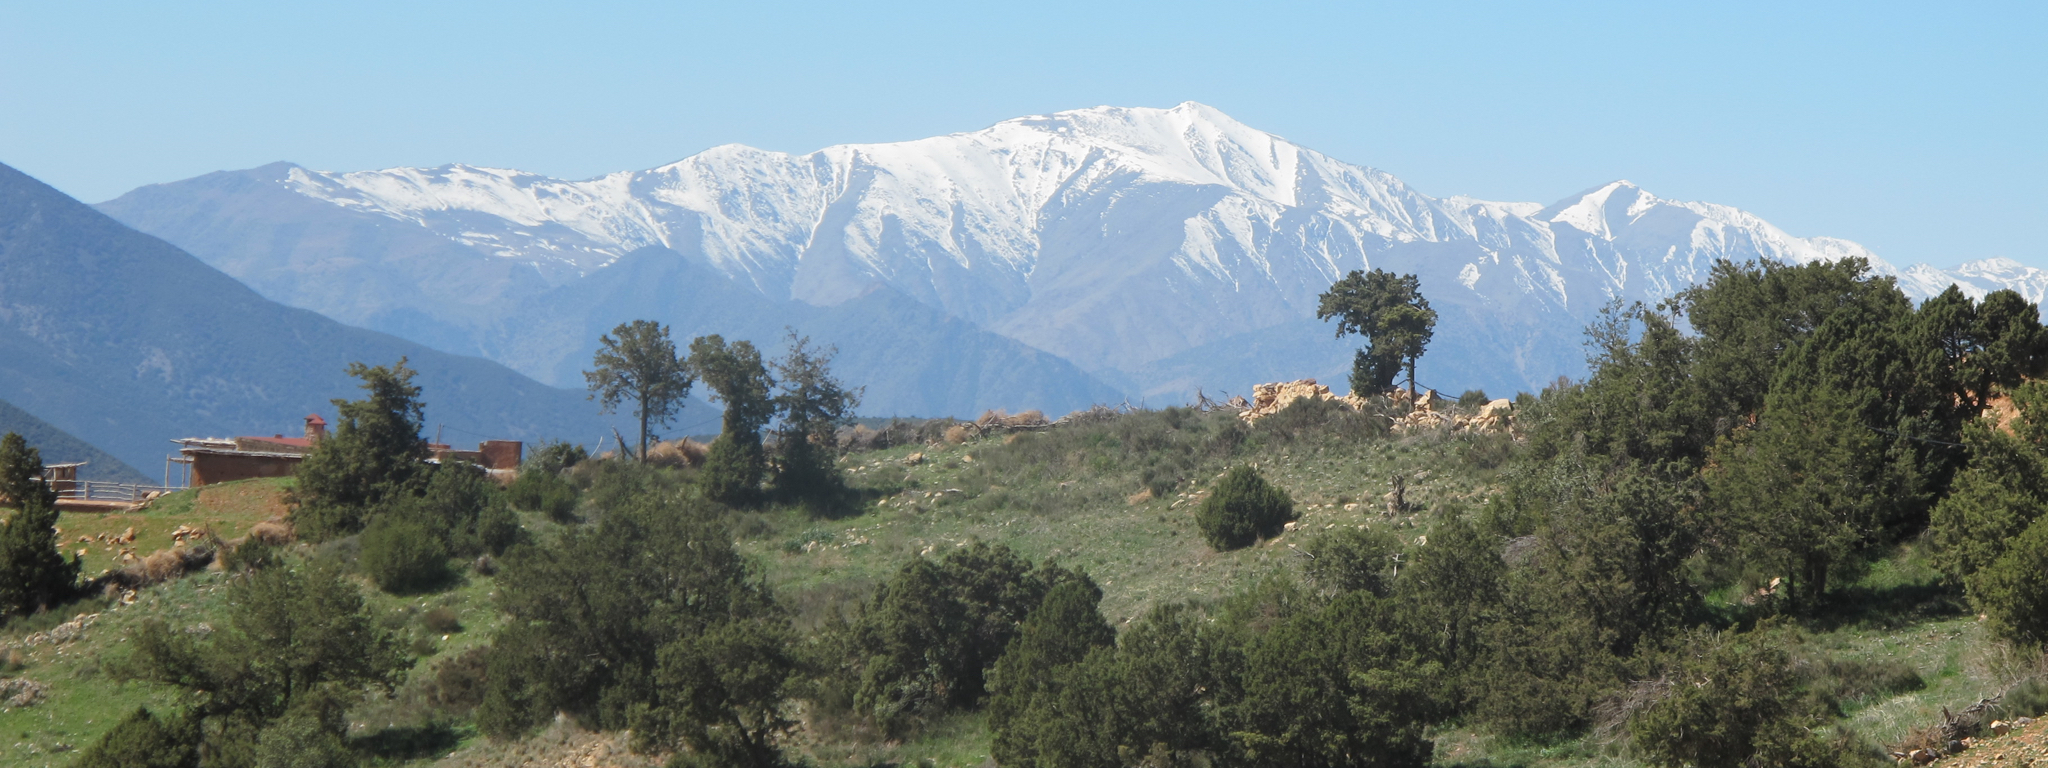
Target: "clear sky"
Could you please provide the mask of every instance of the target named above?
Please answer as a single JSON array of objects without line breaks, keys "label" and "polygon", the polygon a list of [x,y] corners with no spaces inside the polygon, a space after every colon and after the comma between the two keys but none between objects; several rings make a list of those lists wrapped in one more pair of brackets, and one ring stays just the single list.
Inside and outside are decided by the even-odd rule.
[{"label": "clear sky", "polygon": [[726,142],[800,153],[837,143],[903,140],[984,127],[1005,118],[1099,105],[1168,106],[1191,99],[1346,161],[1387,169],[1427,194],[1547,202],[1622,177],[1665,197],[1735,204],[1799,236],[1830,235],[1860,241],[1899,265],[2005,256],[2048,269],[2048,250],[2039,237],[2048,207],[2048,4],[1696,2],[1567,3],[844,2],[822,3],[304,3],[0,2],[0,159],[92,203],[141,185],[284,160],[331,171],[464,162],[577,178],[659,165]]}]

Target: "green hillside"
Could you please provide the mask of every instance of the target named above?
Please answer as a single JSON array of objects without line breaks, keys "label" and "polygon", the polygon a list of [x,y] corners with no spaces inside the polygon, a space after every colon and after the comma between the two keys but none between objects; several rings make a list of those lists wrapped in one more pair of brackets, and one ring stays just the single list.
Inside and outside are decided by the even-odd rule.
[{"label": "green hillside", "polygon": [[2048,708],[2048,485],[2048,338],[2034,306],[2009,293],[1975,301],[1955,292],[1917,307],[1854,261],[1793,267],[1725,265],[1676,311],[1618,306],[1592,333],[1595,374],[1502,404],[1478,392],[1412,409],[1403,397],[1305,397],[1247,418],[1234,407],[1080,412],[1052,424],[1034,415],[847,426],[806,416],[831,383],[785,358],[774,386],[743,346],[692,345],[694,363],[727,402],[728,430],[695,461],[679,448],[648,464],[541,446],[503,489],[472,467],[417,462],[419,419],[402,369],[361,371],[370,395],[289,483],[298,542],[276,545],[284,482],[175,495],[138,514],[134,539],[169,550],[134,560],[106,542],[111,521],[60,520],[61,540],[119,567],[86,596],[0,628],[16,763],[100,765],[146,752],[171,765],[264,765],[313,755],[320,765],[1169,766],[1872,766],[1950,758],[2007,721]]}]

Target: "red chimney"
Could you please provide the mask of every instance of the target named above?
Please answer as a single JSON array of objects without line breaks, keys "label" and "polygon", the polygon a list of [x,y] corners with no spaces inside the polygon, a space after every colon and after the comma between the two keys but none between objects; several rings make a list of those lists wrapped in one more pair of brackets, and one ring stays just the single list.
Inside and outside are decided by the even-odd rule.
[{"label": "red chimney", "polygon": [[326,422],[318,414],[309,414],[305,420],[305,437],[310,445],[317,446],[322,440],[326,433]]}]

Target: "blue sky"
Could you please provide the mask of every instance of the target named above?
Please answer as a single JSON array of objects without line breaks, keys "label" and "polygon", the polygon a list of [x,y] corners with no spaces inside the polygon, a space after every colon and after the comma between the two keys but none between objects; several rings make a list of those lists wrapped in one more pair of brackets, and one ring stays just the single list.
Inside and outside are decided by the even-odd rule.
[{"label": "blue sky", "polygon": [[1901,264],[2006,256],[2048,269],[2048,249],[2037,236],[2048,209],[2048,58],[2044,4],[1528,3],[717,3],[28,3],[0,0],[0,160],[94,203],[140,185],[284,159],[331,171],[466,162],[579,178],[658,165],[725,142],[800,153],[835,143],[901,140],[983,127],[1009,117],[1105,104],[1161,107],[1192,99],[1341,159],[1388,170],[1428,194],[1546,202],[1621,177],[1664,197],[1739,205],[1796,234],[1848,237]]}]

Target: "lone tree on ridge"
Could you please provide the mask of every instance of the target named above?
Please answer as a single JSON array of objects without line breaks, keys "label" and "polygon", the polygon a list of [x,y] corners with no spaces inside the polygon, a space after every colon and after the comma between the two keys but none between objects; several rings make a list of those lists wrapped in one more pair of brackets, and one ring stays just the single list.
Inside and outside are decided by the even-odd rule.
[{"label": "lone tree on ridge", "polygon": [[1353,270],[1319,297],[1318,320],[1338,319],[1337,338],[1349,333],[1365,336],[1369,345],[1356,353],[1350,384],[1354,394],[1386,391],[1404,367],[1410,399],[1416,394],[1415,365],[1432,337],[1437,316],[1420,292],[1417,275],[1399,275],[1376,268],[1368,272]]}]

